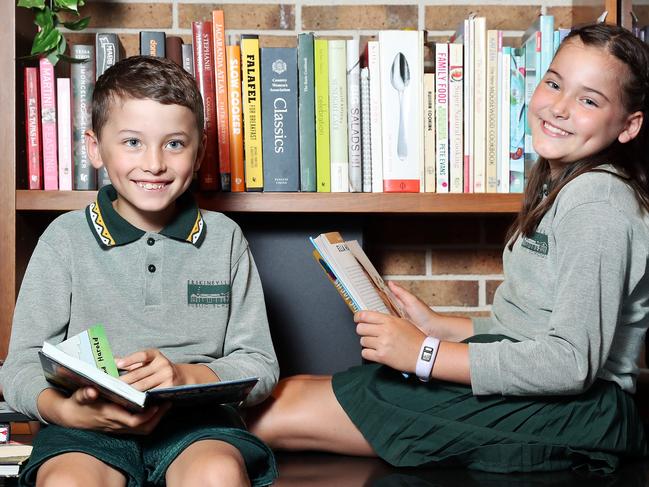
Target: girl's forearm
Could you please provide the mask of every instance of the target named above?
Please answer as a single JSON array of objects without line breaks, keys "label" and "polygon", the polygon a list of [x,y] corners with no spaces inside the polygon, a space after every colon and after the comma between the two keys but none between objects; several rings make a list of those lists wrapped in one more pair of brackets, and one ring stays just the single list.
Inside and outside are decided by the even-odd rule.
[{"label": "girl's forearm", "polygon": [[474,334],[472,320],[468,318],[456,316],[444,316],[440,318],[441,323],[435,327],[440,330],[440,335],[436,337],[442,340],[452,342],[460,342]]},{"label": "girl's forearm", "polygon": [[435,379],[467,385],[471,384],[468,344],[443,341],[440,346],[436,360],[432,370],[431,377]]}]

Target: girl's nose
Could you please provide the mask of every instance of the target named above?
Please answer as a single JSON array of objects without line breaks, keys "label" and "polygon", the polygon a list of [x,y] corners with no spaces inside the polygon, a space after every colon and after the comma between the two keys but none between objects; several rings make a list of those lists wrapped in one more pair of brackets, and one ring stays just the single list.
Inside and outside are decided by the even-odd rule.
[{"label": "girl's nose", "polygon": [[564,119],[568,117],[569,113],[569,103],[565,96],[558,96],[554,101],[554,102],[551,106],[551,112],[553,116],[557,118]]}]

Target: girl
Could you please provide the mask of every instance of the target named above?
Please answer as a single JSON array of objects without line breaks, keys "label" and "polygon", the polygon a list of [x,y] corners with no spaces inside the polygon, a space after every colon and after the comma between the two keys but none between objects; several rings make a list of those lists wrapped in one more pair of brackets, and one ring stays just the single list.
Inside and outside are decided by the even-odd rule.
[{"label": "girl", "polygon": [[284,380],[252,424],[252,430],[276,448],[324,450],[355,455],[376,455],[396,466],[457,465],[494,472],[553,470],[578,467],[607,472],[614,470],[622,457],[645,456],[648,447],[632,397],[638,371],[637,364],[649,318],[649,166],[646,119],[649,102],[649,47],[618,26],[596,24],[573,30],[562,44],[530,103],[528,116],[538,160],[528,181],[522,209],[512,228],[503,254],[505,279],[495,295],[491,317],[471,319],[438,315],[413,295],[391,282],[391,288],[411,318],[407,320],[365,310],[354,315],[364,360],[372,362],[329,377],[300,376]]}]

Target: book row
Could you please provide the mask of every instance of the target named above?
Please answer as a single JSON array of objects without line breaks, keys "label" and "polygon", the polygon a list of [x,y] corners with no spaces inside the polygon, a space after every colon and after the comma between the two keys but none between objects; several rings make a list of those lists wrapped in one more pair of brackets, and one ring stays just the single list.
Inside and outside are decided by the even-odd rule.
[{"label": "book row", "polygon": [[[194,76],[204,101],[207,151],[197,179],[202,190],[249,191],[390,192],[523,192],[526,171],[535,159],[526,122],[526,105],[567,29],[555,30],[553,16],[541,15],[526,32],[520,49],[502,45],[502,31],[487,30],[484,16],[465,19],[448,42],[426,43],[423,31],[380,31],[361,54],[358,39],[325,39],[310,33],[299,34],[296,48],[260,47],[257,35],[244,35],[226,40],[223,11],[213,11],[211,20],[192,22],[192,44],[184,44],[180,37],[168,37],[162,32],[140,32],[140,54],[170,57]],[[91,106],[94,81],[124,55],[117,34],[97,33],[95,45],[72,45],[70,55],[88,62],[71,64],[70,76],[55,78],[53,65],[41,58],[39,67],[25,67],[25,112],[29,189],[93,190],[110,182],[104,170],[97,173],[90,164],[85,149],[84,132],[91,127]],[[424,46],[434,50],[434,72],[424,72]]]}]

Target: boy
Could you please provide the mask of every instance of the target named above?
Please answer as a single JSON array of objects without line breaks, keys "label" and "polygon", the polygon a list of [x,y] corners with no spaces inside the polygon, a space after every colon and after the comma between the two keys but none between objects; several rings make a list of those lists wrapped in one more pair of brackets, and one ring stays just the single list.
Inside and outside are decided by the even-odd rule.
[{"label": "boy", "polygon": [[139,389],[257,376],[261,379],[247,400],[255,405],[269,395],[278,378],[278,366],[268,327],[260,280],[247,244],[236,224],[221,214],[198,209],[188,189],[204,153],[203,106],[194,79],[166,58],[130,57],[110,68],[97,82],[93,98],[93,129],[86,134],[87,152],[94,168],[106,167],[112,183],[98,191],[97,200],[82,211],[74,211],[57,218],[42,235],[27,267],[15,311],[9,354],[0,376],[7,402],[17,410],[48,423],[36,439],[32,456],[21,478],[21,485],[144,485],[268,485],[277,475],[273,455],[266,445],[248,432],[234,408],[214,405],[177,410],[155,405],[136,415],[98,397],[97,390],[86,386],[68,396],[46,382],[36,353],[45,340],[57,343],[99,322],[105,326],[124,381]]}]

